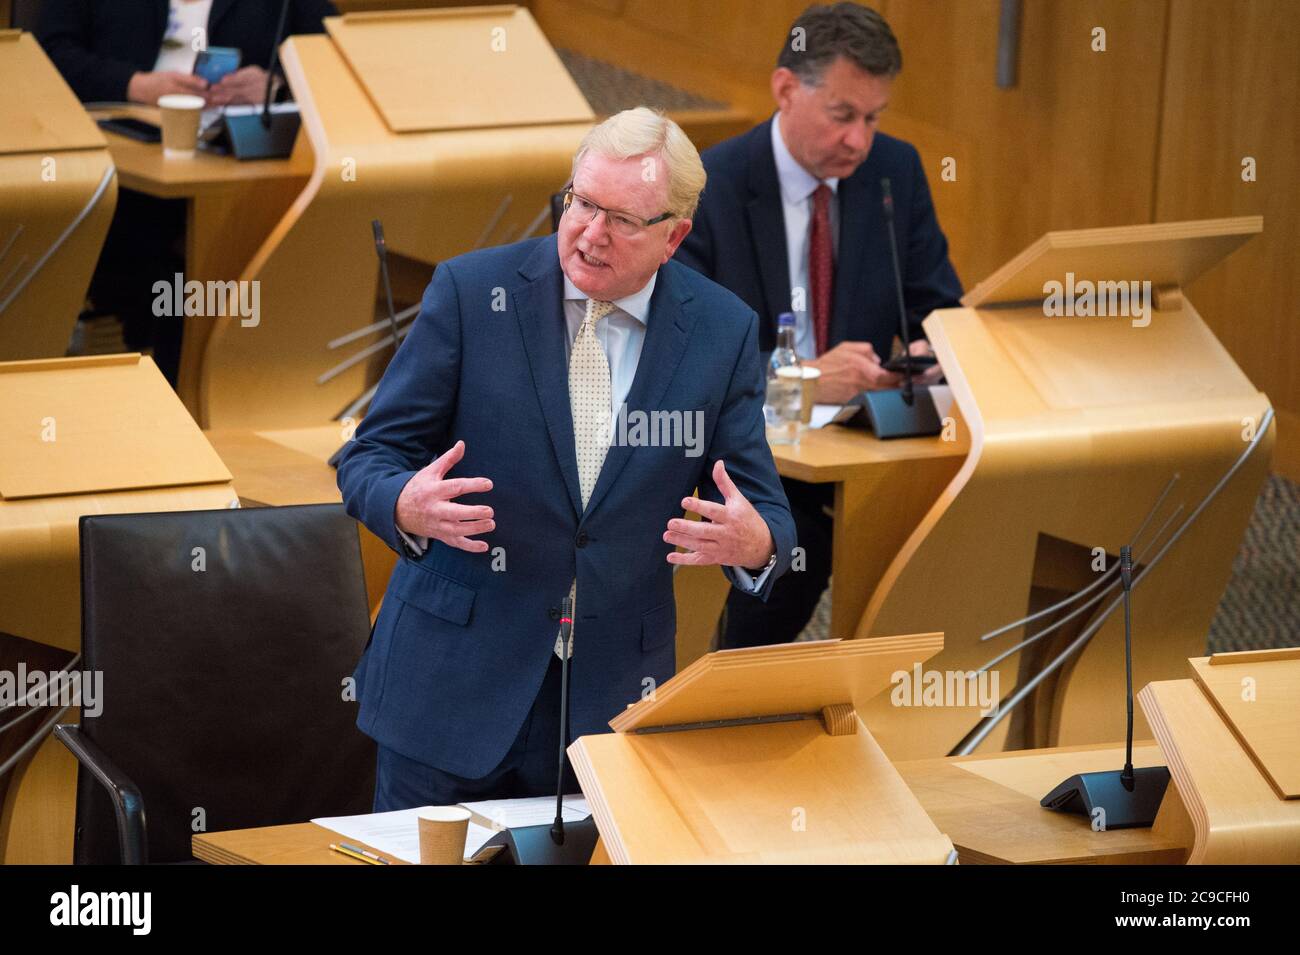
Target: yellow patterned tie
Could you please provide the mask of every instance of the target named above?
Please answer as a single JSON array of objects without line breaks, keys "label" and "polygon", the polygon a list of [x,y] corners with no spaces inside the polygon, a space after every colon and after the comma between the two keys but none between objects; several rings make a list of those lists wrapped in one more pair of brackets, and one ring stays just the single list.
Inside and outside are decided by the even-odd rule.
[{"label": "yellow patterned tie", "polygon": [[[608,360],[596,334],[596,324],[613,310],[613,303],[588,299],[586,314],[574,341],[570,357],[569,376],[569,390],[582,505],[585,509],[595,486],[609,447],[611,411],[611,378]],[[576,579],[570,593],[576,623]],[[562,638],[557,636],[555,646],[556,655],[563,657]],[[567,651],[572,654],[572,642]]]}]

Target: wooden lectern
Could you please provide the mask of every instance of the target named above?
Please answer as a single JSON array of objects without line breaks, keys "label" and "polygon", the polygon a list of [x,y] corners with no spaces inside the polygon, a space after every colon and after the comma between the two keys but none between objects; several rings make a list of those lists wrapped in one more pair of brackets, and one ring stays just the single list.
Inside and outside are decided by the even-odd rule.
[{"label": "wooden lectern", "polygon": [[[859,625],[857,637],[932,630],[945,633],[944,651],[931,663],[936,669],[972,671],[993,661],[1002,701],[1019,703],[985,724],[971,707],[897,708],[878,698],[861,714],[892,759],[913,759],[961,752],[1103,743],[1123,738],[1125,725],[1123,621],[1116,564],[1120,545],[1132,543],[1138,583],[1133,593],[1133,679],[1136,686],[1181,675],[1186,657],[1203,655],[1209,627],[1269,465],[1274,431],[1265,425],[1269,406],[1180,291],[1263,228],[1260,217],[1050,233],[969,293],[962,308],[936,311],[924,322],[970,433],[971,449],[962,467],[886,571]],[[1150,735],[1138,719],[1137,736]]]},{"label": "wooden lectern", "polygon": [[1191,849],[1187,861],[1194,864],[1300,864],[1300,701],[1300,648],[1220,654],[1190,660],[1194,678],[1150,683],[1137,696],[1173,778],[1156,826],[1178,834]]},{"label": "wooden lectern", "polygon": [[[46,671],[65,666],[80,649],[80,570],[78,522],[81,515],[223,508],[237,504],[229,473],[150,359],[133,353],[79,358],[0,363],[0,525],[0,635],[0,669],[12,670],[21,662],[30,670]],[[65,863],[71,861],[76,763],[63,746],[50,739],[15,769],[6,791],[0,780],[0,859],[7,863]],[[27,720],[28,731],[12,731],[26,740],[58,710]]]},{"label": "wooden lectern", "polygon": [[[564,186],[577,145],[595,117],[526,8],[499,6],[356,14],[326,19],[327,35],[294,37],[285,42],[281,58],[304,121],[297,148],[312,153],[314,168],[308,185],[238,279],[260,283],[260,319],[255,325],[234,316],[187,322],[179,390],[204,428],[284,429],[314,426],[365,412],[365,397],[393,354],[388,321],[374,321],[379,274],[370,221],[381,219],[390,250],[429,265],[480,246],[502,244],[549,230],[550,196]],[[415,310],[398,318],[408,331]]]},{"label": "wooden lectern", "polygon": [[0,295],[0,361],[57,357],[65,354],[116,206],[117,182],[105,139],[33,37],[18,30],[0,30],[0,89],[4,90],[5,103],[0,120]]},{"label": "wooden lectern", "polygon": [[928,817],[856,713],[864,702],[887,688],[893,675],[929,659],[943,647],[942,634],[924,634],[865,641],[828,641],[724,651],[706,655],[609,723],[616,733],[580,737],[568,752],[601,834],[597,854],[618,863],[946,863],[953,846]]}]

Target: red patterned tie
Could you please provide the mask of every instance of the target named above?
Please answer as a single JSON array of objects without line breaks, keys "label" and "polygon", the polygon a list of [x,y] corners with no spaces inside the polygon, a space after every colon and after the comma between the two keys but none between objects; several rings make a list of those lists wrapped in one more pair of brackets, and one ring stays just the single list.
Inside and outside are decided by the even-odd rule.
[{"label": "red patterned tie", "polygon": [[832,295],[834,264],[829,212],[832,190],[822,182],[813,193],[814,205],[810,236],[809,268],[812,304],[812,312],[817,354],[821,355],[827,350],[832,307]]}]

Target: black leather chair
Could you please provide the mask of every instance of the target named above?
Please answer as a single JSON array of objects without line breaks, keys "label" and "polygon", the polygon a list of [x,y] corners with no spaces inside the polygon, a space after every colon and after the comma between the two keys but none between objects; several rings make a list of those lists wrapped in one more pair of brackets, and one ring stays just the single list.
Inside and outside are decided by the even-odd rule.
[{"label": "black leather chair", "polygon": [[79,761],[74,858],[77,863],[189,862],[193,833],[302,822],[316,816],[369,812],[373,796],[375,744],[358,730],[350,678],[370,633],[357,527],[339,504],[302,506],[81,517],[80,522],[83,668],[103,673],[102,712],[55,730]]}]

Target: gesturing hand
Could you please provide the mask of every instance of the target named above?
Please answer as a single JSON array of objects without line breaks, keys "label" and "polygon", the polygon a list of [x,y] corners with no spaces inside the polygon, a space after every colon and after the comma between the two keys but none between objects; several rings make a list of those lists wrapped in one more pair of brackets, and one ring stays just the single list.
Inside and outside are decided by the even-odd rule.
[{"label": "gesturing hand", "polygon": [[458,441],[451,449],[414,475],[401,491],[395,507],[396,525],[408,534],[428,537],[469,552],[482,553],[488,550],[487,541],[471,540],[470,536],[495,530],[494,512],[490,506],[457,504],[453,499],[463,495],[490,491],[494,485],[489,479],[480,477],[447,479],[446,474],[464,457],[465,447],[464,441]]},{"label": "gesturing hand", "polygon": [[699,514],[702,519],[698,521],[676,518],[668,521],[663,541],[687,549],[687,553],[671,552],[666,556],[669,563],[685,565],[721,565],[745,568],[759,568],[767,563],[774,550],[774,541],[765,521],[729,478],[723,460],[718,460],[713,468],[713,479],[725,501],[719,504],[693,497],[682,500],[683,509]]}]

